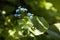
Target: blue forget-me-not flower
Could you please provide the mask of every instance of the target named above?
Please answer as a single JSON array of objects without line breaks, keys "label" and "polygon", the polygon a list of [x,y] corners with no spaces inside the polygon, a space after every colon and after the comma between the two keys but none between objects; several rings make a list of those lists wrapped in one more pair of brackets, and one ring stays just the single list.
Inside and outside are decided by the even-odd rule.
[{"label": "blue forget-me-not flower", "polygon": [[30,19],[33,19],[33,16],[31,14]]},{"label": "blue forget-me-not flower", "polygon": [[20,5],[16,11],[16,13],[20,11],[27,11],[27,9],[25,8],[21,8],[21,7]]},{"label": "blue forget-me-not flower", "polygon": [[15,17],[17,17],[21,16],[21,14],[14,14]]},{"label": "blue forget-me-not flower", "polygon": [[[25,8],[21,8],[21,7],[20,5],[16,11],[16,14],[13,15],[16,17],[22,16],[21,15],[19,12],[21,11],[24,12],[25,11],[29,11]],[[28,16],[29,16],[31,20],[33,18],[33,14],[32,14],[28,12],[27,15]],[[17,14],[18,13],[20,14]]]},{"label": "blue forget-me-not flower", "polygon": [[16,13],[20,11],[20,9],[18,9],[17,8]]},{"label": "blue forget-me-not flower", "polygon": [[27,14],[30,18],[31,20],[33,18],[33,14],[29,13]]},{"label": "blue forget-me-not flower", "polygon": [[27,11],[27,9],[25,8],[20,8],[21,11]]},{"label": "blue forget-me-not flower", "polygon": [[31,13],[27,13],[28,16],[31,16]]}]

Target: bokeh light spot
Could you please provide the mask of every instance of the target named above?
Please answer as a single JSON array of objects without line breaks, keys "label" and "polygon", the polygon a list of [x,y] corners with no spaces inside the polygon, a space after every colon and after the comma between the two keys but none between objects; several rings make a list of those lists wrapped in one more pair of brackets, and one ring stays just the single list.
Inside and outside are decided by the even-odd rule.
[{"label": "bokeh light spot", "polygon": [[5,12],[3,9],[2,14],[6,14],[6,10]]}]

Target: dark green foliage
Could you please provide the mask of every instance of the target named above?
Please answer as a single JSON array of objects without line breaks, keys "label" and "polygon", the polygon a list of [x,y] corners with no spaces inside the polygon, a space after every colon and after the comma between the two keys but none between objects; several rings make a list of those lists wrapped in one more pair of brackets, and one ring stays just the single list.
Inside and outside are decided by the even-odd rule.
[{"label": "dark green foliage", "polygon": [[[60,1],[58,0],[0,0],[0,40],[60,40]],[[20,12],[16,12],[17,9],[20,9],[17,7],[21,6],[20,10],[18,11]],[[21,8],[25,8],[28,9],[24,11],[22,10],[21,9]],[[32,14],[27,14],[30,13]]]}]

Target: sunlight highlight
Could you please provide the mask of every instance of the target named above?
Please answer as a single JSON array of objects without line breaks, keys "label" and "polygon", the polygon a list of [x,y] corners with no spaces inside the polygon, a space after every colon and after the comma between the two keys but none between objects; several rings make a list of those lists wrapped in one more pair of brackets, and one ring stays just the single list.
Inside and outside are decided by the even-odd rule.
[{"label": "sunlight highlight", "polygon": [[[45,32],[40,32],[38,29],[32,30],[29,26],[28,30],[29,28],[29,32],[30,31],[35,35],[39,35],[44,33]],[[32,36],[33,38],[33,35],[29,35]]]},{"label": "sunlight highlight", "polygon": [[32,25],[33,27],[33,23],[29,20],[28,22],[27,20],[27,24]]},{"label": "sunlight highlight", "polygon": [[53,7],[50,9],[54,12],[57,12],[57,9]]},{"label": "sunlight highlight", "polygon": [[20,31],[17,33],[20,35],[22,35],[22,32]]},{"label": "sunlight highlight", "polygon": [[11,19],[8,19],[8,22],[11,22]]},{"label": "sunlight highlight", "polygon": [[40,31],[36,29],[35,31],[34,29],[34,34],[37,35],[43,34],[43,32],[40,32]]},{"label": "sunlight highlight", "polygon": [[60,23],[56,23],[54,24],[59,31],[60,33]]},{"label": "sunlight highlight", "polygon": [[46,4],[45,2],[45,7],[47,10],[51,8],[53,6],[52,3],[47,2]]},{"label": "sunlight highlight", "polygon": [[2,14],[6,14],[6,10],[5,12],[3,9]]},{"label": "sunlight highlight", "polygon": [[16,31],[17,30],[10,30],[8,31],[11,37],[12,36],[13,36]]}]

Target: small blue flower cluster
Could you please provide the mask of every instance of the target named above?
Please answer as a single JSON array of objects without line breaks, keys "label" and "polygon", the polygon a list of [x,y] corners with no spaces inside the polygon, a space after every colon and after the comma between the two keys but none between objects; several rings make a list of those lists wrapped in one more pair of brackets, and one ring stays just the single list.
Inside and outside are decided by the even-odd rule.
[{"label": "small blue flower cluster", "polygon": [[20,17],[22,15],[20,14],[14,14],[15,17]]},{"label": "small blue flower cluster", "polygon": [[27,9],[25,8],[21,8],[21,7],[20,5],[16,11],[16,13],[20,12],[21,11],[27,11]]},{"label": "small blue flower cluster", "polygon": [[[23,11],[21,12],[29,11],[25,8],[22,8],[20,5],[17,10],[16,8],[16,13],[13,15],[16,17],[20,17],[21,15],[19,12]],[[27,15],[28,16],[29,16],[31,20],[33,18],[33,14],[32,14],[28,12]]]},{"label": "small blue flower cluster", "polygon": [[30,17],[31,20],[33,18],[33,14],[29,13],[26,14]]}]

